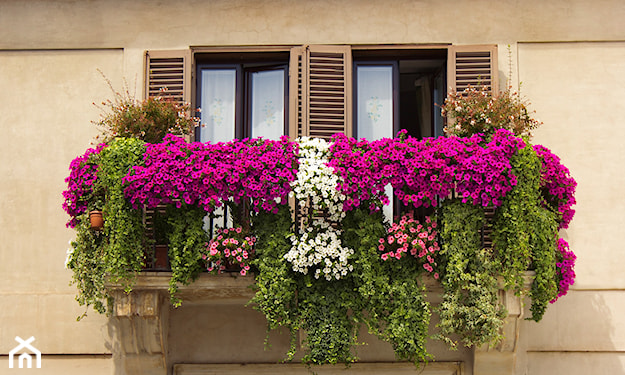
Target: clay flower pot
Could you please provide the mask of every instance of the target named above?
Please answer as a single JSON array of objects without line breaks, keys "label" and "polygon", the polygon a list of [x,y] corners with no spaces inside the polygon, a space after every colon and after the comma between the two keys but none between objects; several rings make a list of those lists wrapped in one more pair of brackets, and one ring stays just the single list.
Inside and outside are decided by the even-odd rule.
[{"label": "clay flower pot", "polygon": [[95,230],[102,230],[104,225],[103,215],[101,211],[94,210],[89,212],[89,216],[91,228]]}]

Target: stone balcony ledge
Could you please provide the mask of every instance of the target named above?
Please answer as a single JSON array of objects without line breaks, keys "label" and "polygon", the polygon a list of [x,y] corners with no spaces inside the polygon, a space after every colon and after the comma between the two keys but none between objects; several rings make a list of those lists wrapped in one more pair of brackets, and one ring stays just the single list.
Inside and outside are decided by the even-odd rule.
[{"label": "stone balcony ledge", "polygon": [[[167,363],[168,344],[169,298],[168,288],[171,272],[142,272],[138,276],[131,292],[126,294],[121,285],[109,285],[108,287],[114,300],[113,316],[116,323],[120,346],[114,350],[114,356],[122,363],[117,374],[130,374],[165,375],[172,370],[171,364]],[[520,323],[523,318],[523,297],[515,295],[513,291],[499,289],[500,302],[506,307],[508,314],[504,322],[503,332],[504,339],[494,347],[486,345],[474,349],[473,366],[473,374],[513,374],[520,329]],[[191,285],[180,285],[177,297],[182,299],[183,305],[232,304],[247,304],[254,295],[254,275],[242,276],[235,274],[211,275],[203,272]],[[443,290],[439,282],[431,278],[423,278],[429,293],[427,298],[434,304],[439,304]],[[533,277],[533,272],[528,272],[525,277],[525,289],[529,290]]]}]

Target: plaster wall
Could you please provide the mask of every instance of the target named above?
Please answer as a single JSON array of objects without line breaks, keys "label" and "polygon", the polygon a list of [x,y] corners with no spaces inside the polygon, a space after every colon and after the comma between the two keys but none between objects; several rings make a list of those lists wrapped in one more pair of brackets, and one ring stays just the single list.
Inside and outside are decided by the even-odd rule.
[{"label": "plaster wall", "polygon": [[108,353],[107,343],[108,331],[106,318],[92,312],[78,324],[75,318],[86,312],[74,301],[75,287],[70,287],[71,272],[64,268],[65,251],[69,247],[68,241],[73,238],[73,230],[65,229],[66,215],[60,208],[69,162],[77,155],[83,153],[96,132],[90,121],[99,117],[99,110],[91,103],[109,97],[110,90],[96,69],[101,68],[116,84],[121,84],[123,50],[74,50],[70,51],[0,51],[0,106],[2,134],[0,138],[0,176],[0,272],[3,281],[0,285],[0,352],[5,354],[18,343],[13,340],[16,335],[24,338],[36,336],[35,346],[47,354],[71,353],[76,354]]},{"label": "plaster wall", "polygon": [[621,214],[625,208],[622,196],[624,178],[620,172],[625,161],[625,152],[621,144],[625,131],[622,114],[625,77],[625,42],[596,42],[592,43],[517,43],[518,79],[521,83],[521,92],[531,100],[537,116],[545,124],[535,132],[534,142],[547,146],[561,158],[578,182],[576,197],[576,216],[568,229],[561,231],[561,236],[566,239],[577,256],[576,270],[576,282],[569,294],[550,307],[541,323],[524,322],[522,332],[524,352],[517,364],[518,373],[541,374],[561,373],[582,374],[597,372],[590,367],[601,368],[601,373],[622,373],[625,369],[622,359],[622,353],[625,347],[625,321],[621,313],[625,307],[624,278],[621,270],[622,258],[620,232],[625,222]]},{"label": "plaster wall", "polygon": [[[183,49],[192,46],[232,45],[367,44],[403,43],[500,44],[499,73],[530,99],[543,125],[535,134],[534,142],[543,144],[560,156],[578,182],[576,217],[569,229],[561,232],[577,255],[577,281],[572,291],[549,309],[542,323],[523,322],[517,368],[519,374],[550,374],[623,373],[625,344],[625,278],[619,266],[625,262],[619,233],[624,224],[623,177],[625,150],[622,146],[625,87],[625,2],[614,0],[584,1],[448,1],[296,0],[132,1],[27,1],[6,0],[0,2],[0,177],[0,307],[0,354],[6,355],[15,344],[12,338],[36,336],[36,345],[45,355],[61,354],[48,361],[50,373],[112,373],[114,366],[111,356],[111,328],[106,318],[91,311],[80,323],[74,319],[84,312],[74,300],[75,288],[68,285],[72,274],[63,268],[64,253],[74,233],[64,227],[67,217],[60,207],[68,163],[85,149],[97,131],[89,122],[98,118],[99,110],[91,104],[113,96],[97,69],[102,70],[118,90],[124,80],[141,96],[144,51],[150,49]],[[170,338],[185,350],[173,355],[177,361],[218,362],[240,347],[239,334],[250,333],[261,347],[265,323],[249,308],[216,306],[200,313],[223,319],[232,318],[240,329],[228,338],[223,326],[204,321],[204,330],[195,330],[190,323],[200,308],[186,305],[171,314]],[[221,346],[209,356],[192,348],[194,341],[217,345],[202,334],[216,328]],[[264,352],[255,347],[254,361],[275,360],[283,351]],[[367,356],[391,360],[387,348],[374,347]],[[0,357],[0,373],[7,371],[5,357]],[[512,66],[508,67],[507,44],[511,45]],[[277,336],[278,347],[284,347],[286,336]]]}]

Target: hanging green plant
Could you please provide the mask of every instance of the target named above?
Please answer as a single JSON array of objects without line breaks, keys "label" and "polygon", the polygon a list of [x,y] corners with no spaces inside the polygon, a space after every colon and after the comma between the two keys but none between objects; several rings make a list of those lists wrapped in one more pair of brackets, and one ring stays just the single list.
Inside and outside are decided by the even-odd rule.
[{"label": "hanging green plant", "polygon": [[[91,231],[88,213],[80,214],[76,240],[72,242],[72,253],[68,263],[68,268],[74,271],[73,279],[79,290],[77,300],[82,305],[91,305],[99,312],[105,312],[109,296],[105,287],[105,281],[121,284],[125,290],[129,291],[143,265],[143,249],[146,243],[145,232],[142,220],[142,212],[133,208],[124,196],[122,180],[132,166],[140,165],[145,148],[144,142],[136,139],[117,138],[99,152],[97,178],[93,182],[92,191],[104,193],[102,209],[105,220],[103,231]],[[94,202],[101,202],[99,196]]]},{"label": "hanging green plant", "polygon": [[195,280],[203,269],[202,255],[206,248],[206,244],[208,240],[208,235],[203,227],[206,213],[201,207],[183,204],[179,208],[174,205],[169,205],[167,209],[167,214],[168,223],[171,229],[169,236],[169,256],[172,275],[169,282],[169,290],[172,304],[176,307],[181,305],[182,300],[176,296],[179,284],[188,285]]},{"label": "hanging green plant", "polygon": [[440,213],[440,217],[442,229],[441,236],[442,247],[441,252],[442,277],[441,282],[444,290],[443,301],[437,310],[440,316],[440,333],[437,337],[448,343],[452,348],[458,344],[451,337],[452,333],[460,335],[463,344],[467,346],[478,346],[500,340],[505,310],[500,304],[498,299],[497,266],[493,259],[492,249],[483,248],[480,232],[484,224],[484,211],[482,207],[462,203],[459,199],[448,199],[443,202]]},{"label": "hanging green plant", "polygon": [[252,223],[254,232],[258,239],[255,245],[256,256],[252,261],[252,266],[256,273],[255,284],[256,293],[250,302],[254,308],[260,311],[265,315],[268,326],[268,331],[284,327],[288,328],[291,336],[288,360],[292,360],[297,348],[298,339],[297,335],[300,327],[300,322],[298,318],[297,293],[297,283],[291,265],[284,257],[291,247],[291,242],[289,237],[292,232],[293,223],[291,211],[289,205],[280,205],[276,214],[265,211],[261,211],[253,217]]},{"label": "hanging green plant", "polygon": [[105,192],[105,203],[103,209],[105,219],[104,233],[107,239],[106,249],[103,260],[106,266],[106,274],[112,283],[121,283],[128,291],[136,278],[136,273],[140,271],[144,265],[143,250],[146,245],[146,241],[142,210],[134,209],[124,196],[124,187],[122,179],[132,167],[141,164],[145,146],[144,142],[134,138],[117,138],[101,151],[97,185],[102,186]]},{"label": "hanging green plant", "polygon": [[[75,230],[77,234],[75,240],[71,241],[66,262],[66,268],[73,271],[72,281],[71,284],[75,284],[78,290],[76,299],[80,305],[88,306],[92,306],[94,310],[100,313],[105,313],[109,304],[109,298],[105,288],[105,271],[106,265],[103,261],[106,241],[105,235],[100,231],[92,231],[87,212],[77,217]],[[86,315],[86,311],[80,318]]]}]

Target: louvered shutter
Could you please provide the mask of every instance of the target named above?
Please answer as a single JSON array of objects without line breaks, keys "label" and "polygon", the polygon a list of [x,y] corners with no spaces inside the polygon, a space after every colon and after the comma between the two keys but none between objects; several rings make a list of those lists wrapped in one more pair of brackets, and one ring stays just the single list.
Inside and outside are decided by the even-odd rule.
[{"label": "louvered shutter", "polygon": [[296,47],[291,50],[290,75],[290,110],[289,135],[293,138],[300,136],[308,136],[329,139],[336,133],[343,133],[351,137],[352,131],[352,97],[352,77],[351,50],[349,46],[328,46],[314,45],[312,46]]},{"label": "louvered shutter", "polygon": [[[498,78],[497,45],[479,45],[477,46],[452,46],[449,48],[448,65],[448,81],[451,91],[462,92],[469,86],[475,87],[484,86],[488,87],[492,93],[498,93]],[[492,228],[495,211],[494,207],[487,207],[484,212],[485,216],[484,225],[480,231],[482,247],[489,248],[493,248],[492,233]]]},{"label": "louvered shutter", "polygon": [[[180,103],[187,103],[191,102],[192,94],[192,59],[190,50],[168,50],[164,51],[146,51],[145,56],[145,89],[144,96],[145,98],[157,96],[170,97]],[[164,216],[166,207],[164,204],[152,209],[143,208],[143,219],[147,238],[154,239],[154,219],[157,211]],[[154,247],[147,250],[146,269],[153,269],[155,265],[153,256],[154,254]],[[188,141],[191,141],[192,135],[189,135]],[[168,90],[162,91],[163,87]]]},{"label": "louvered shutter", "polygon": [[[171,97],[182,103],[191,101],[192,67],[192,60],[190,50],[169,50],[167,51],[147,51],[145,55],[146,78],[145,97],[151,97],[159,95]],[[164,88],[168,89],[164,92],[160,92]]]},{"label": "louvered shutter", "polygon": [[486,86],[494,93],[498,93],[498,76],[497,49],[497,45],[473,45],[471,46],[452,46],[449,48],[448,67],[448,84],[451,90],[459,92],[463,91],[470,85],[474,87],[481,86]]}]

